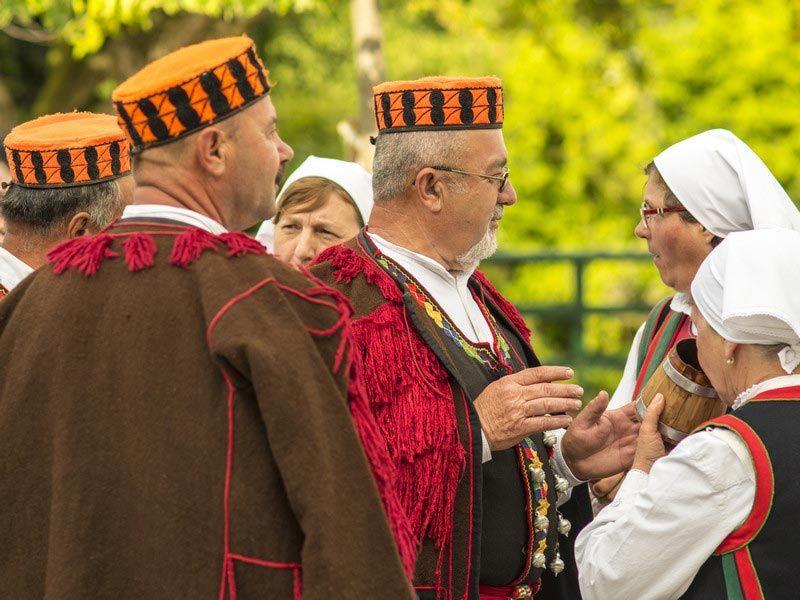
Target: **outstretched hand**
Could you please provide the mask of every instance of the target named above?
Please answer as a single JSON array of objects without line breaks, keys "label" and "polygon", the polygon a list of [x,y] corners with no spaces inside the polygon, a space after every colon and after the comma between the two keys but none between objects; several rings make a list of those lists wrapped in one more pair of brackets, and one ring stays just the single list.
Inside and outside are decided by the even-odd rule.
[{"label": "outstretched hand", "polygon": [[630,468],[636,451],[636,440],[640,425],[636,417],[635,408],[632,403],[618,409],[606,411],[609,400],[607,392],[601,391],[574,419],[563,438],[561,444],[562,455],[573,474],[580,479],[600,479]]}]

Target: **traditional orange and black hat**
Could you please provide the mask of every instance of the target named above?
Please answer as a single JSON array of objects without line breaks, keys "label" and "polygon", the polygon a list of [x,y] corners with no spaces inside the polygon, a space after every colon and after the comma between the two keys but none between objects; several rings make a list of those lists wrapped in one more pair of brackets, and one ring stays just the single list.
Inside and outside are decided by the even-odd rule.
[{"label": "traditional orange and black hat", "polygon": [[110,180],[129,174],[131,169],[127,141],[114,116],[84,112],[50,114],[24,123],[14,128],[3,141],[13,183],[21,186],[38,188],[74,186],[92,184]]},{"label": "traditional orange and black hat", "polygon": [[112,99],[119,117],[119,123],[130,139],[134,152],[175,140],[232,115],[269,93],[268,73],[257,54],[253,41],[246,36],[210,40],[177,50],[149,64],[113,90]]},{"label": "traditional orange and black hat", "polygon": [[400,132],[494,128],[501,128],[503,121],[503,96],[501,79],[494,77],[472,78],[444,77],[427,77],[418,80],[387,82],[373,88],[374,104],[379,134]]}]

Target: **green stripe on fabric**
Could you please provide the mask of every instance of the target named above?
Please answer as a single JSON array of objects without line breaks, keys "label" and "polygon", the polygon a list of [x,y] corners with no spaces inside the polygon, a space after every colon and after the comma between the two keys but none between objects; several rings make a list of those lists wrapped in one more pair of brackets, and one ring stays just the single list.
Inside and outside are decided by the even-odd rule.
[{"label": "green stripe on fabric", "polygon": [[671,310],[670,311],[659,331],[661,332],[656,348],[652,355],[650,362],[642,367],[646,369],[641,388],[642,390],[653,374],[663,361],[667,355],[670,349],[670,342],[678,329],[685,314]]},{"label": "green stripe on fabric", "polygon": [[645,360],[650,342],[653,336],[656,323],[666,303],[671,302],[672,297],[667,297],[657,303],[650,312],[646,321],[639,347],[636,372],[638,374]]},{"label": "green stripe on fabric", "polygon": [[726,587],[727,596],[727,600],[744,600],[744,595],[741,586],[739,578],[738,570],[733,553],[728,553],[721,556],[723,570]]}]

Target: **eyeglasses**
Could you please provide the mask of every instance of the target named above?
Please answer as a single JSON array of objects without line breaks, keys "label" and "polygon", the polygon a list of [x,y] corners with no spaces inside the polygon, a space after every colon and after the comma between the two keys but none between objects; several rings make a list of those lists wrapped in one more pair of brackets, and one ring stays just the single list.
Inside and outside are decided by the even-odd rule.
[{"label": "eyeglasses", "polygon": [[666,213],[672,213],[689,212],[683,206],[652,208],[643,203],[639,208],[640,217],[646,228],[649,228],[648,218],[654,215],[662,215]]},{"label": "eyeglasses", "polygon": [[501,182],[497,193],[501,193],[504,189],[509,179],[510,171],[507,167],[504,167],[500,175],[493,175],[471,172],[449,167],[441,166],[433,166],[429,168],[437,170],[455,173],[464,175],[473,176],[489,180],[493,180]]}]

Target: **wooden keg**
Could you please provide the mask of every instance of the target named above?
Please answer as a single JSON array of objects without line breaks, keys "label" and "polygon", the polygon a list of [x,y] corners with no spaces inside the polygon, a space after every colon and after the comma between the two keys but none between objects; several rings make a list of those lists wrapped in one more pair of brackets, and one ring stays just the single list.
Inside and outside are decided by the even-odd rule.
[{"label": "wooden keg", "polygon": [[658,425],[660,432],[667,442],[676,444],[683,439],[702,423],[725,413],[727,407],[719,398],[699,364],[695,339],[689,338],[678,342],[652,376],[636,400],[636,409],[639,417],[643,418],[647,407],[658,392],[664,395],[665,403]]}]

